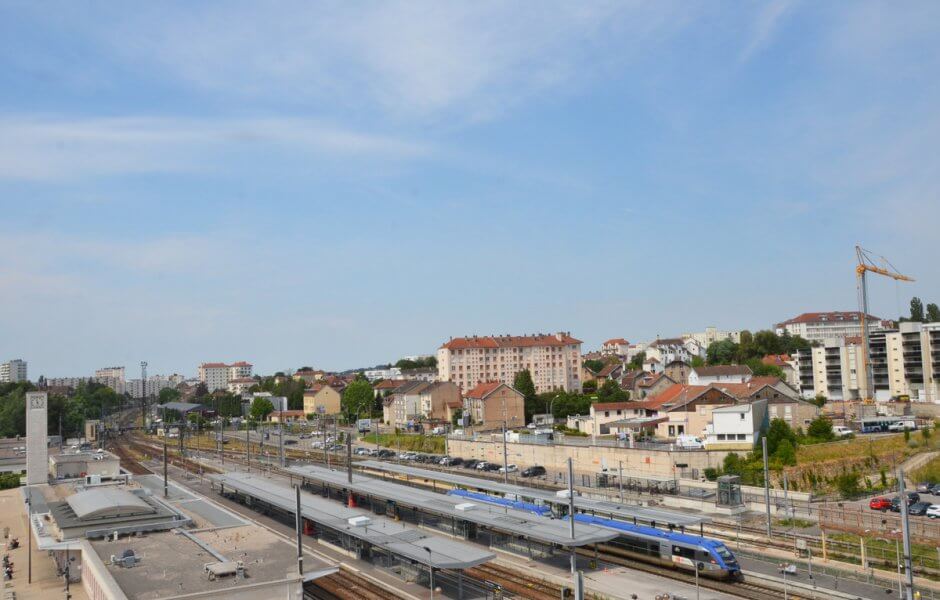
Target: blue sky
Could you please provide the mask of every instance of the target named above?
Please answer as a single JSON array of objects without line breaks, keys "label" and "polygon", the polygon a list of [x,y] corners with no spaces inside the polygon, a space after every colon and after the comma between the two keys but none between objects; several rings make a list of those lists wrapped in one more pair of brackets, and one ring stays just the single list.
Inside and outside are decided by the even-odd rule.
[{"label": "blue sky", "polygon": [[940,3],[853,2],[408,2],[2,3],[0,16],[0,359],[25,357],[32,376],[83,375],[100,366],[150,361],[150,371],[194,373],[199,361],[251,359],[261,373],[304,365],[340,370],[432,351],[450,335],[570,331],[590,349],[611,336],[638,340],[706,327],[759,329],[804,311],[855,308],[854,245],[860,241],[918,279],[914,284],[873,281],[872,312],[894,317],[914,294],[940,303],[937,229],[940,222]]}]

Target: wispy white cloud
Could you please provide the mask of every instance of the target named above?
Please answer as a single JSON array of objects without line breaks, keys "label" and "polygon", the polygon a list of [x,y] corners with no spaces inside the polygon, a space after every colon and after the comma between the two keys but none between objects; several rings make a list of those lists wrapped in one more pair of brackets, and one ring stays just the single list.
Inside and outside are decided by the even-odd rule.
[{"label": "wispy white cloud", "polygon": [[173,6],[167,3],[134,7],[124,12],[112,10],[91,17],[65,7],[69,33],[83,35],[115,59],[197,89],[242,99],[274,100],[287,106],[340,105],[349,113],[371,115],[376,108],[383,114],[409,118],[446,117],[449,122],[480,119],[496,115],[526,98],[547,90],[560,91],[612,63],[623,63],[664,43],[690,22],[699,7],[669,0],[654,3],[606,0],[584,3],[549,0],[515,3],[482,0],[474,2],[396,1],[378,3],[308,2],[290,1],[273,3],[241,2]]},{"label": "wispy white cloud", "polygon": [[758,54],[772,43],[776,33],[788,14],[793,12],[798,0],[772,0],[763,4],[762,8],[757,12],[751,28],[748,42],[739,57],[742,62],[746,62]]},{"label": "wispy white cloud", "polygon": [[350,130],[308,119],[280,118],[203,119],[167,117],[97,118],[72,118],[26,115],[0,116],[0,179],[57,180],[85,176],[138,173],[195,171],[210,168],[213,161],[234,151],[281,149],[293,152],[317,155],[411,159],[427,154],[431,148],[424,143]]}]

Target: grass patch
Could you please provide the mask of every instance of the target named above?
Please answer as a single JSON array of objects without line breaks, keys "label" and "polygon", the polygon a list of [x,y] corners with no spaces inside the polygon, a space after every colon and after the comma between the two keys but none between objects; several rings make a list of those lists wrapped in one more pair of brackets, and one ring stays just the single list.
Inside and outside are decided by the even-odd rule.
[{"label": "grass patch", "polygon": [[775,521],[777,525],[784,527],[804,528],[808,528],[813,527],[816,523],[808,520],[796,518],[786,518],[784,519],[780,519]]},{"label": "grass patch", "polygon": [[[443,454],[445,451],[445,440],[444,436],[439,436],[392,434],[378,434],[379,445],[394,450],[409,451],[436,454]],[[361,442],[376,444],[376,433],[371,433],[362,437]]]},{"label": "grass patch", "polygon": [[[897,546],[895,540],[865,536],[867,553],[870,562],[882,560],[888,562],[893,566],[897,557],[896,550]],[[911,549],[912,561],[915,566],[935,570],[940,569],[940,564],[936,547],[923,544],[912,543]],[[846,533],[831,534],[832,539],[848,542],[857,546],[860,536]],[[856,553],[861,552],[856,549]]]},{"label": "grass patch", "polygon": [[928,463],[921,467],[912,471],[909,476],[914,482],[926,482],[935,483],[940,482],[940,457],[930,459]]},{"label": "grass patch", "polygon": [[857,459],[867,457],[878,457],[896,453],[903,453],[912,454],[932,449],[937,446],[936,435],[926,442],[919,436],[911,436],[911,440],[916,440],[918,446],[914,448],[909,447],[902,434],[898,434],[876,438],[860,437],[854,439],[821,444],[805,445],[799,446],[797,450],[797,464],[807,464],[834,460]]}]

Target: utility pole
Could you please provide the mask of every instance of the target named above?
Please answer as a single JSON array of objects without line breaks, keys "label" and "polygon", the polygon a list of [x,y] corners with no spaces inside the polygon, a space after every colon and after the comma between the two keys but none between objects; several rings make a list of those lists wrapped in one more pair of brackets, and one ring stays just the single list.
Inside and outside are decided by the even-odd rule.
[{"label": "utility pole", "polygon": [[[351,485],[353,481],[352,456],[352,451],[351,447],[352,443],[352,436],[348,434],[346,447],[347,452],[346,456],[347,466],[347,475],[348,483]],[[350,494],[352,494],[352,490],[350,490]]]},{"label": "utility pole", "polygon": [[[140,362],[141,372],[141,385],[142,383],[141,394],[142,399],[141,402],[142,413],[141,418],[141,429],[145,431],[147,423],[148,403],[147,388],[146,384],[147,380],[147,368],[148,364],[145,360]],[[164,421],[164,428],[165,426],[165,419]]]},{"label": "utility pole", "polygon": [[913,576],[911,554],[911,545],[909,525],[908,498],[905,489],[904,472],[902,468],[898,468],[898,480],[901,514],[903,541],[903,560],[905,579],[905,596],[906,600],[913,600]]},{"label": "utility pole", "polygon": [[295,523],[297,548],[298,574],[302,577],[303,575],[303,558],[302,535],[302,514],[301,503],[300,484],[295,485],[296,504],[295,517]]},{"label": "utility pole", "polygon": [[569,503],[569,528],[571,540],[570,555],[570,565],[573,582],[573,589],[575,592],[575,600],[583,600],[583,591],[582,582],[578,573],[576,561],[576,548],[574,544],[575,536],[575,511],[573,475],[573,465],[572,458],[568,457],[568,481]]},{"label": "utility pole", "polygon": [[279,423],[279,463],[282,469],[285,465],[284,453],[283,442],[283,430],[285,423],[281,422],[283,423]]},{"label": "utility pole", "polygon": [[168,449],[167,447],[168,443],[168,426],[166,412],[166,408],[164,405],[163,412],[163,428],[164,432],[163,455],[164,498],[168,498],[168,479],[167,475]]},{"label": "utility pole", "polygon": [[245,445],[246,447],[246,457],[247,469],[250,474],[250,421],[246,419],[245,421],[246,439]]},{"label": "utility pole", "polygon": [[503,451],[504,469],[503,467],[504,475],[504,483],[508,484],[508,459],[507,436],[507,423],[505,419],[503,421]]},{"label": "utility pole", "polygon": [[766,516],[766,534],[768,538],[772,538],[772,527],[770,501],[769,482],[769,467],[768,458],[767,439],[766,434],[762,436],[763,463],[764,477],[764,493]]},{"label": "utility pole", "polygon": [[618,479],[619,487],[620,503],[622,504],[624,503],[623,486],[622,463],[622,460],[618,462]]}]

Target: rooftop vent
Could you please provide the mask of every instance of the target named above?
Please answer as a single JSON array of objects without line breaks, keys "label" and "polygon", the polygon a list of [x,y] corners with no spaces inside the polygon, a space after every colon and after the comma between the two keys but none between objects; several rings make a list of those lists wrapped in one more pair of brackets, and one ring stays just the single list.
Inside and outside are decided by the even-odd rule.
[{"label": "rooftop vent", "polygon": [[364,516],[358,516],[347,519],[347,521],[350,526],[357,527],[363,527],[369,525],[371,522],[371,518]]},{"label": "rooftop vent", "polygon": [[477,506],[473,503],[462,503],[455,506],[455,509],[461,511],[467,511],[474,510]]}]

